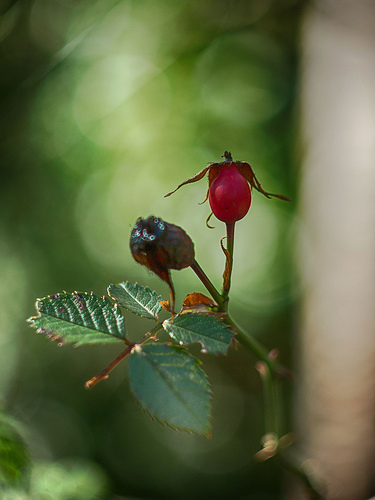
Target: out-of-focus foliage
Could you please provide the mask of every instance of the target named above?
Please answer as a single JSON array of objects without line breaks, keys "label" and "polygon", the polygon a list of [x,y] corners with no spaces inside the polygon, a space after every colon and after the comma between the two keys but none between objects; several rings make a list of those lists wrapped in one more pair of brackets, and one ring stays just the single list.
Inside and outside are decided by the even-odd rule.
[{"label": "out-of-focus foliage", "polygon": [[87,461],[79,460],[69,460],[71,461],[58,462],[38,463],[34,465],[31,476],[29,492],[13,488],[7,488],[3,493],[2,500],[99,500],[108,497],[108,483],[105,473],[95,464]]},{"label": "out-of-focus foliage", "polygon": [[30,458],[29,452],[21,436],[16,423],[12,421],[9,417],[0,411],[0,491],[12,488],[16,489],[27,490],[29,485],[29,480]]},{"label": "out-of-focus foliage", "polygon": [[[272,192],[281,192],[293,198],[293,111],[295,98],[298,26],[304,2],[300,0],[235,1],[102,0],[4,0],[0,6],[0,296],[0,401],[3,407],[26,424],[30,437],[30,452],[35,461],[55,462],[65,459],[85,459],[98,464],[109,478],[112,495],[160,498],[242,498],[277,499],[280,488],[279,475],[272,464],[254,464],[252,457],[263,431],[260,386],[248,354],[240,351],[220,360],[201,355],[205,369],[214,383],[214,431],[212,440],[175,433],[148,421],[130,397],[121,367],[91,391],[85,391],[82,384],[118,354],[116,346],[93,346],[84,353],[65,347],[59,350],[26,327],[25,319],[34,313],[34,298],[61,291],[92,290],[101,296],[109,282],[138,281],[168,298],[165,285],[132,261],[128,247],[129,230],[139,216],[155,214],[183,227],[196,243],[196,258],[218,287],[225,261],[218,242],[225,232],[219,221],[211,232],[205,226],[209,205],[200,205],[207,188],[200,182],[165,200],[163,195],[212,161],[218,161],[225,150],[231,151],[235,160],[249,161],[264,188]],[[288,357],[290,313],[295,295],[290,251],[294,228],[292,207],[255,194],[249,215],[237,224],[231,312],[271,347],[279,346],[284,362]],[[173,274],[179,304],[188,292],[203,291],[190,269]],[[131,340],[143,332],[137,325],[146,319],[126,318]]]}]

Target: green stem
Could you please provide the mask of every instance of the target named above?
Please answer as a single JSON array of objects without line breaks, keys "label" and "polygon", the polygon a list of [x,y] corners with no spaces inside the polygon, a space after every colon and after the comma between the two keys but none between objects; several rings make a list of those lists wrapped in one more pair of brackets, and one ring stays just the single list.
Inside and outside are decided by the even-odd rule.
[{"label": "green stem", "polygon": [[257,339],[253,337],[248,333],[243,331],[234,321],[228,314],[224,320],[224,322],[233,327],[237,334],[236,337],[239,341],[255,355],[257,359],[264,362],[271,372],[273,372],[275,367],[274,361],[269,358],[269,352]]},{"label": "green stem", "polygon": [[274,436],[275,441],[277,442],[280,431],[280,427],[278,407],[278,403],[276,395],[276,381],[270,369],[265,362],[261,361],[257,364],[257,368],[260,374],[263,386],[265,414],[265,426],[266,436]]},{"label": "green stem", "polygon": [[[265,397],[265,421],[266,433],[264,447],[258,454],[259,458],[264,460],[275,456],[282,466],[292,472],[304,483],[307,492],[311,500],[323,500],[323,496],[316,490],[308,476],[300,465],[289,457],[288,454],[279,448],[279,435],[281,424],[280,420],[279,401],[277,390],[277,377],[280,375],[287,378],[291,378],[288,370],[278,363],[276,360],[262,344],[248,333],[242,330],[234,321],[228,313],[223,320],[227,324],[231,326],[236,332],[238,341],[251,351],[259,361],[257,367],[262,379]],[[195,260],[191,267],[218,305],[219,310],[223,312],[227,312],[228,300],[221,295],[214,286],[198,263]],[[233,244],[227,246],[227,250],[233,254]],[[228,242],[233,240],[228,238]]]},{"label": "green stem", "polygon": [[[280,431],[281,423],[279,419],[280,415],[278,407],[276,371],[275,369],[276,365],[275,361],[270,355],[267,349],[253,337],[241,330],[233,321],[229,315],[223,320],[233,326],[236,330],[237,334],[236,338],[250,350],[256,356],[259,361],[257,367],[261,377],[264,395],[265,421],[265,431],[266,437],[265,448],[269,454],[266,458],[272,456],[277,450],[277,444]],[[271,441],[276,445],[267,447]]]},{"label": "green stem", "polygon": [[[232,319],[228,314],[223,321],[234,328],[233,329],[237,332],[237,339],[242,343],[256,356],[258,360],[264,361],[271,371],[274,369],[274,363],[269,358],[267,349],[253,337],[241,330],[241,329]],[[226,301],[218,291],[207,276],[196,260],[194,260],[193,264],[190,266],[196,274],[202,283],[217,303],[221,312],[226,312]]]},{"label": "green stem", "polygon": [[233,258],[234,244],[234,236],[235,222],[231,222],[233,223],[228,223],[226,224],[227,238],[227,249],[228,251],[231,255]]},{"label": "green stem", "polygon": [[216,301],[220,308],[223,303],[223,298],[212,283],[205,273],[196,260],[194,260],[193,264],[190,266],[195,273],[211,295],[215,301]]}]

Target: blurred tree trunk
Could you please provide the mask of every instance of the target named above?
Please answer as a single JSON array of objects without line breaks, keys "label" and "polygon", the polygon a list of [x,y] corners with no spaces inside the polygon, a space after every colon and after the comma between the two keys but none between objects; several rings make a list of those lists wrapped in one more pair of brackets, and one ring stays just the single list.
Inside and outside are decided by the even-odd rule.
[{"label": "blurred tree trunk", "polygon": [[[295,415],[300,445],[304,456],[312,458],[306,464],[325,482],[328,500],[363,500],[374,494],[375,351],[375,1],[323,0],[315,3],[307,12],[302,33],[302,66],[301,97],[304,158],[301,184],[300,214],[302,221],[302,234],[300,250],[300,265],[304,293],[302,306],[299,354],[299,384]],[[288,498],[305,499],[304,494],[297,487]]]}]

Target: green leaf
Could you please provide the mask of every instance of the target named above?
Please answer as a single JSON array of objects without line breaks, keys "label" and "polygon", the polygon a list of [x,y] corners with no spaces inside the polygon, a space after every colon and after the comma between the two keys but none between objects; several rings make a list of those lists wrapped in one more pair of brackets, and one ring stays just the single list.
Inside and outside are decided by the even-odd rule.
[{"label": "green leaf", "polygon": [[113,306],[106,298],[99,297],[93,293],[81,292],[68,293],[64,292],[55,295],[51,295],[36,301],[37,316],[32,317],[27,320],[38,332],[44,334],[49,338],[62,344],[68,342],[78,345],[126,341],[126,331],[124,319],[117,306]]},{"label": "green leaf", "polygon": [[169,344],[151,343],[153,344],[137,345],[132,351],[129,361],[129,377],[131,390],[141,405],[151,416],[175,429],[195,432],[209,436],[210,432],[211,394],[210,386],[206,375],[199,365],[199,360],[189,354],[187,350],[181,347]]},{"label": "green leaf", "polygon": [[224,324],[220,319],[211,315],[190,313],[186,313],[178,315],[163,322],[163,327],[171,337],[181,344],[189,344],[195,342],[199,342],[202,346],[202,351],[212,354],[226,354],[229,345],[233,337],[234,333],[229,329],[228,325]]},{"label": "green leaf", "polygon": [[134,313],[140,316],[157,320],[161,307],[160,303],[161,297],[154,291],[146,287],[143,287],[137,284],[131,284],[128,282],[123,282],[116,285],[110,285],[108,288],[108,295],[111,297],[122,306]]},{"label": "green leaf", "polygon": [[23,490],[27,490],[29,486],[31,463],[30,455],[18,429],[19,424],[0,411],[0,489],[14,488]]}]

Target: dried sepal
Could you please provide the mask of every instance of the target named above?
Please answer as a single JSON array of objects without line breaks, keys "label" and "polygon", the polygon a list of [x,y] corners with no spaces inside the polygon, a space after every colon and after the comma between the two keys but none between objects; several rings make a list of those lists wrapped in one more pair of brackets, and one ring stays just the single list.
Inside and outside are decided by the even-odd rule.
[{"label": "dried sepal", "polygon": [[198,313],[202,312],[203,313],[211,313],[217,308],[217,304],[212,298],[208,297],[201,293],[196,292],[187,295],[184,300],[182,306],[181,313],[193,312]]},{"label": "dried sepal", "polygon": [[224,253],[226,258],[225,267],[223,275],[223,290],[224,294],[228,294],[229,290],[230,290],[231,278],[231,274],[233,263],[233,257],[231,253],[224,246],[222,241],[226,238],[222,238],[220,241],[221,248]]},{"label": "dried sepal", "polygon": [[193,292],[195,293],[188,294],[185,298],[183,302],[183,306],[187,307],[191,307],[204,304],[208,306],[213,307],[217,306],[216,302],[211,298],[204,295],[204,294],[197,292]]},{"label": "dried sepal", "polygon": [[168,312],[171,312],[171,307],[170,300],[163,300],[158,302],[160,303],[160,304],[163,309]]},{"label": "dried sepal", "polygon": [[251,186],[268,198],[275,197],[285,201],[291,201],[291,199],[283,195],[275,194],[267,192],[263,189],[254,172],[251,166],[246,162],[242,162],[233,162],[236,164],[239,171],[245,178],[249,182],[250,186]]},{"label": "dried sepal", "polygon": [[175,192],[181,187],[186,184],[192,183],[197,181],[203,178],[210,167],[210,165],[209,165],[201,171],[193,176],[182,183],[174,190],[166,194],[164,197],[168,197],[169,196]]},{"label": "dried sepal", "polygon": [[206,174],[208,171],[208,188],[206,196],[203,202],[207,201],[209,195],[209,191],[212,183],[218,175],[222,167],[230,165],[235,165],[239,171],[248,182],[252,188],[254,188],[268,198],[275,197],[285,201],[292,201],[287,196],[267,192],[262,187],[249,163],[242,161],[235,161],[233,160],[230,152],[225,151],[224,156],[223,154],[224,160],[221,162],[215,162],[211,163],[204,169],[180,184],[177,188],[165,195],[167,197],[176,192],[181,186],[201,180]]}]

